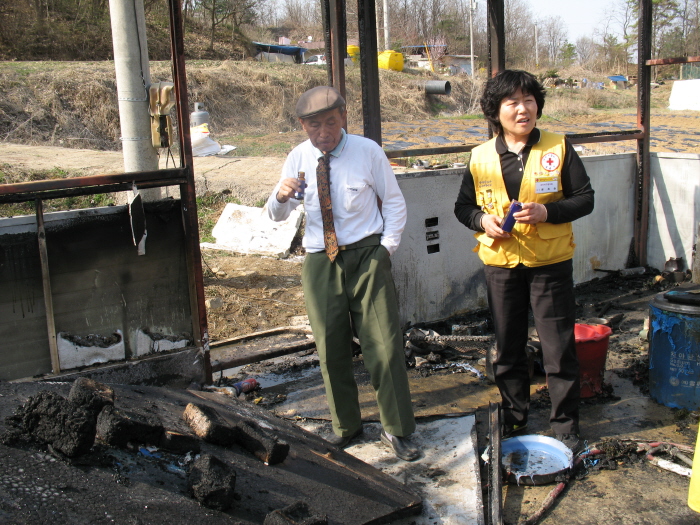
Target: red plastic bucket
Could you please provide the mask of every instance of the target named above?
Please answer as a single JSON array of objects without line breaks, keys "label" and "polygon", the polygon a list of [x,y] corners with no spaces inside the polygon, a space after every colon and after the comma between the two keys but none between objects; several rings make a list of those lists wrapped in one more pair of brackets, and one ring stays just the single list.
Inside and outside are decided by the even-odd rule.
[{"label": "red plastic bucket", "polygon": [[575,324],[575,341],[580,370],[580,377],[581,387],[580,394],[581,398],[588,398],[602,393],[602,386],[609,341],[612,330],[608,326],[596,324]]}]

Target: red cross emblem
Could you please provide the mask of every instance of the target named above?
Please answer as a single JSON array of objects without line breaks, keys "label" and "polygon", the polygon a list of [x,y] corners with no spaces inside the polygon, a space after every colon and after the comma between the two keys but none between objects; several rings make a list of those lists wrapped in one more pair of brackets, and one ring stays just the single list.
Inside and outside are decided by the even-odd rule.
[{"label": "red cross emblem", "polygon": [[560,158],[555,154],[550,152],[550,153],[545,154],[542,158],[541,164],[543,168],[547,171],[553,171],[559,168],[560,164]]}]

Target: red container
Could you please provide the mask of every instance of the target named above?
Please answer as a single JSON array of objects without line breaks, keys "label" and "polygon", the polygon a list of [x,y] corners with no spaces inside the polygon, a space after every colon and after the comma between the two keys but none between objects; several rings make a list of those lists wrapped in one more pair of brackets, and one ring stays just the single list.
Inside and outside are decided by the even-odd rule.
[{"label": "red container", "polygon": [[588,398],[602,393],[602,386],[609,341],[612,330],[608,326],[596,324],[575,324],[575,341],[580,370],[580,377],[581,387],[580,394],[581,398]]}]

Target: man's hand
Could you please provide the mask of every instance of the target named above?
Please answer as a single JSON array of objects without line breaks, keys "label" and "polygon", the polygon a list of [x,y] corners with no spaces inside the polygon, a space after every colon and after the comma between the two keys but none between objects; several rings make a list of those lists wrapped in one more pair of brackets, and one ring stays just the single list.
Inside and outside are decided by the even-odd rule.
[{"label": "man's hand", "polygon": [[518,223],[535,224],[546,221],[547,217],[547,211],[544,205],[542,204],[531,202],[522,203],[522,211],[515,213],[513,216]]},{"label": "man's hand", "polygon": [[500,226],[503,219],[493,214],[483,214],[481,220],[481,225],[488,237],[495,238],[509,238],[510,234],[502,230]]},{"label": "man's hand", "polygon": [[300,190],[301,186],[299,179],[295,178],[286,178],[281,181],[281,185],[276,196],[278,202],[283,203],[287,202],[291,198],[293,197],[296,191]]}]

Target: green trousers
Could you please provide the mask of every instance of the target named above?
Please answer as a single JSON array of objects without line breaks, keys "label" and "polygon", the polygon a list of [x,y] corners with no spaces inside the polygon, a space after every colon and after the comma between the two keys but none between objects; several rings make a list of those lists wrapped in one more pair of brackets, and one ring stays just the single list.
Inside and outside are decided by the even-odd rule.
[{"label": "green trousers", "polygon": [[389,252],[379,243],[379,236],[371,236],[340,252],[332,264],[324,252],[307,254],[302,271],[302,278],[307,312],[316,343],[334,432],[340,436],[351,435],[362,425],[357,385],[353,373],[351,318],[360,341],[365,366],[370,374],[372,386],[375,390],[382,426],[390,434],[406,437],[416,429],[411,401],[403,349],[403,338],[399,322],[397,299],[393,280]]}]

